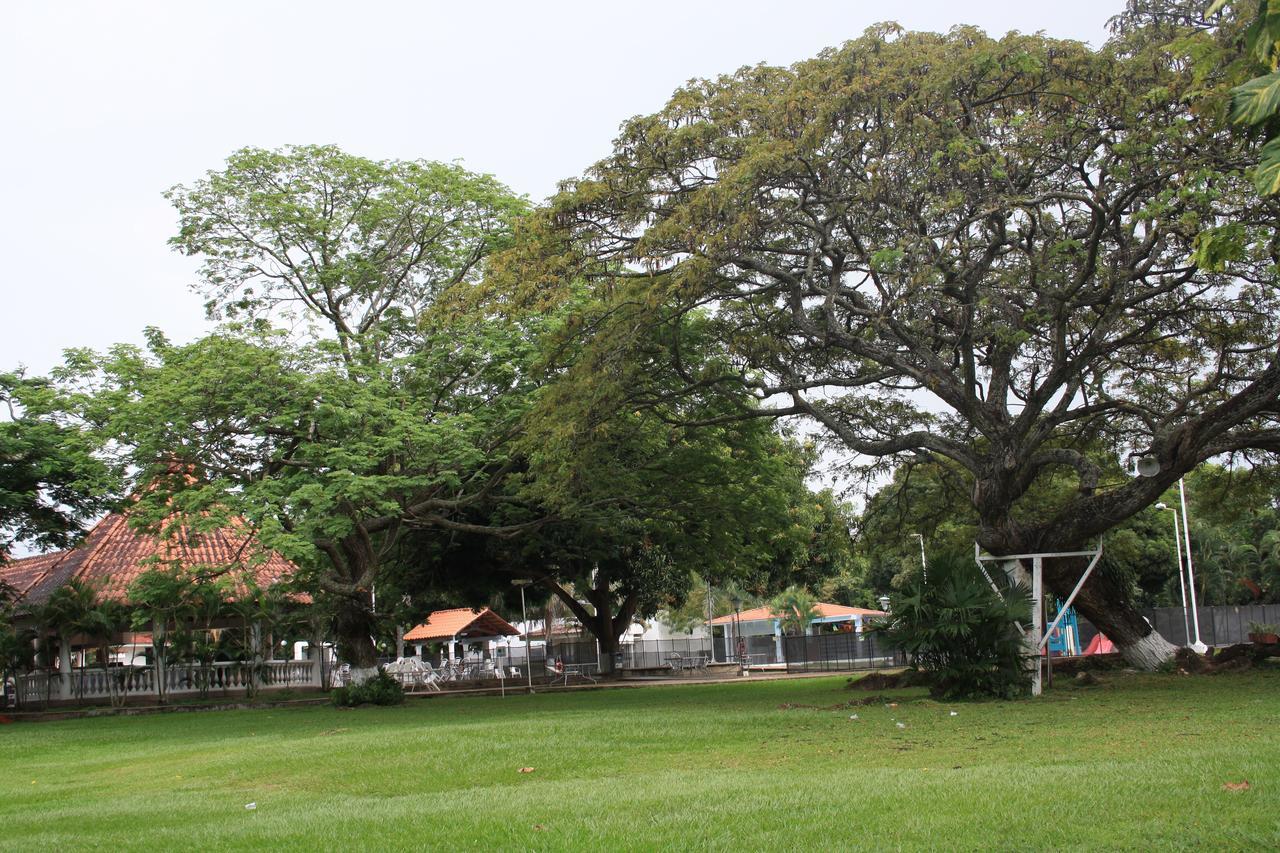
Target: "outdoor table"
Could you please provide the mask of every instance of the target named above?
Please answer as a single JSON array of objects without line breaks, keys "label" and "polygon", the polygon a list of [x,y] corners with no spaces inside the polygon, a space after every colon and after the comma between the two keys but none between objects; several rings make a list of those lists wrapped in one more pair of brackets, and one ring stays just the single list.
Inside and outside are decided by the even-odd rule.
[{"label": "outdoor table", "polygon": [[598,665],[593,663],[580,663],[578,664],[561,664],[562,668],[558,671],[553,671],[554,675],[550,682],[551,684],[560,683],[567,687],[569,682],[570,677],[575,676],[596,683],[597,680],[589,674],[589,670]]}]

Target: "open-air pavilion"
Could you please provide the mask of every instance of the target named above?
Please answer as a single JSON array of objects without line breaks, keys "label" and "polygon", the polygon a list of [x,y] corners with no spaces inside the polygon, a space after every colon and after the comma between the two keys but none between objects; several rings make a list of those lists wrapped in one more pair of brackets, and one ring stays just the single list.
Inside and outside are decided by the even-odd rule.
[{"label": "open-air pavilion", "polygon": [[[473,644],[481,644],[484,649],[501,653],[504,647],[492,645],[508,637],[519,635],[520,631],[486,606],[480,609],[468,608],[457,608],[435,611],[430,614],[425,622],[409,630],[403,637],[404,642],[415,646],[416,656],[422,659],[425,648],[430,644],[439,642],[443,647],[444,658],[440,663],[451,663],[465,656],[467,649]],[[461,654],[457,650],[458,645],[462,645]]]}]

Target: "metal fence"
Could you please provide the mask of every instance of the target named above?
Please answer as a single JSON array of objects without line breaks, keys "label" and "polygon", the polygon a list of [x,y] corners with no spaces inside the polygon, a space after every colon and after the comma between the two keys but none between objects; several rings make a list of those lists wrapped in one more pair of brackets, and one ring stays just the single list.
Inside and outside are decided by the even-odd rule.
[{"label": "metal fence", "polygon": [[[1201,640],[1208,645],[1221,647],[1248,642],[1249,623],[1280,624],[1280,604],[1267,605],[1219,605],[1199,607],[1195,610],[1199,620]],[[1189,613],[1185,618],[1182,607],[1162,607],[1143,610],[1142,614],[1165,639],[1177,646],[1187,646],[1194,638],[1194,627],[1188,632]],[[1097,627],[1082,617],[1079,621],[1082,650],[1099,633]]]},{"label": "metal fence", "polygon": [[[773,666],[785,663],[784,657],[780,653],[779,643],[774,635],[750,635],[741,638],[745,647],[745,652],[750,666]],[[738,659],[737,639],[730,636],[715,638],[713,657],[716,662],[733,662]]]},{"label": "metal fence", "polygon": [[621,648],[618,657],[618,669],[629,670],[680,669],[684,661],[699,658],[710,660],[712,656],[712,644],[710,638],[693,638],[686,639],[638,640]]},{"label": "metal fence", "polygon": [[782,642],[787,672],[844,671],[882,668],[906,665],[906,655],[900,651],[891,648],[873,634],[840,633],[811,636],[798,636],[784,637]]}]

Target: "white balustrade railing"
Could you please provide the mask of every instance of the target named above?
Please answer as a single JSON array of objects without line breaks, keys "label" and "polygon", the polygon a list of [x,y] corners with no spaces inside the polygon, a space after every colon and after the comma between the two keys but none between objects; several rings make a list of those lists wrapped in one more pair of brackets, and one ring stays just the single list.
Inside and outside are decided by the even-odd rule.
[{"label": "white balustrade railing", "polygon": [[[260,689],[319,686],[318,662],[311,660],[268,660],[257,666],[240,662],[217,662],[206,666],[198,663],[169,663],[163,667],[164,693],[169,694],[218,693],[248,689],[253,678]],[[67,699],[94,699],[118,696],[157,695],[157,670],[155,666],[74,669],[71,673],[69,691],[64,693],[62,676],[55,670],[42,670],[17,676],[16,683],[20,703],[28,703]]]}]

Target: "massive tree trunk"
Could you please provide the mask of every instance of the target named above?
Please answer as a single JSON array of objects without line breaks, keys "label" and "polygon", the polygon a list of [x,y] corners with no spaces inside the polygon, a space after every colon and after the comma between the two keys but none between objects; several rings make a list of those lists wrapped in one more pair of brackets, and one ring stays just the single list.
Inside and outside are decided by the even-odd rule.
[{"label": "massive tree trunk", "polygon": [[336,603],[333,622],[333,629],[340,659],[351,666],[354,680],[363,681],[377,667],[377,654],[373,638],[376,629],[371,597],[368,591],[358,590],[351,594],[340,597]]},{"label": "massive tree trunk", "polygon": [[[1136,668],[1150,671],[1156,669],[1173,658],[1176,648],[1155,631],[1137,609],[1127,584],[1112,575],[1103,564],[1095,568],[1072,605],[1113,642],[1127,661]],[[1087,549],[1078,545],[1070,546],[1021,538],[1011,524],[1006,524],[1000,531],[987,527],[979,533],[979,544],[994,554],[1041,553]],[[1075,587],[1089,562],[1082,558],[1048,558],[1043,561],[1043,581],[1046,589],[1065,601]]]},{"label": "massive tree trunk", "polygon": [[619,601],[618,593],[610,590],[608,579],[603,572],[598,572],[595,586],[585,592],[584,596],[592,606],[593,612],[559,584],[550,579],[542,580],[565,604],[588,631],[595,637],[600,649],[600,674],[607,676],[616,675],[615,660],[620,647],[620,637],[629,627],[637,609],[639,598],[635,592],[623,592]]},{"label": "massive tree trunk", "polygon": [[[1177,648],[1159,635],[1138,611],[1126,584],[1117,579],[1102,565],[1093,572],[1073,603],[1074,607],[1112,641],[1131,665],[1142,670],[1154,670],[1173,658]],[[1079,559],[1045,560],[1043,569],[1045,585],[1063,600],[1070,594],[1087,564]]]},{"label": "massive tree trunk", "polygon": [[359,683],[376,673],[377,653],[373,638],[377,629],[372,589],[378,570],[377,555],[368,534],[359,532],[338,540],[318,543],[330,560],[330,570],[320,578],[321,586],[334,602],[332,629],[340,659],[350,665],[352,680]]}]

